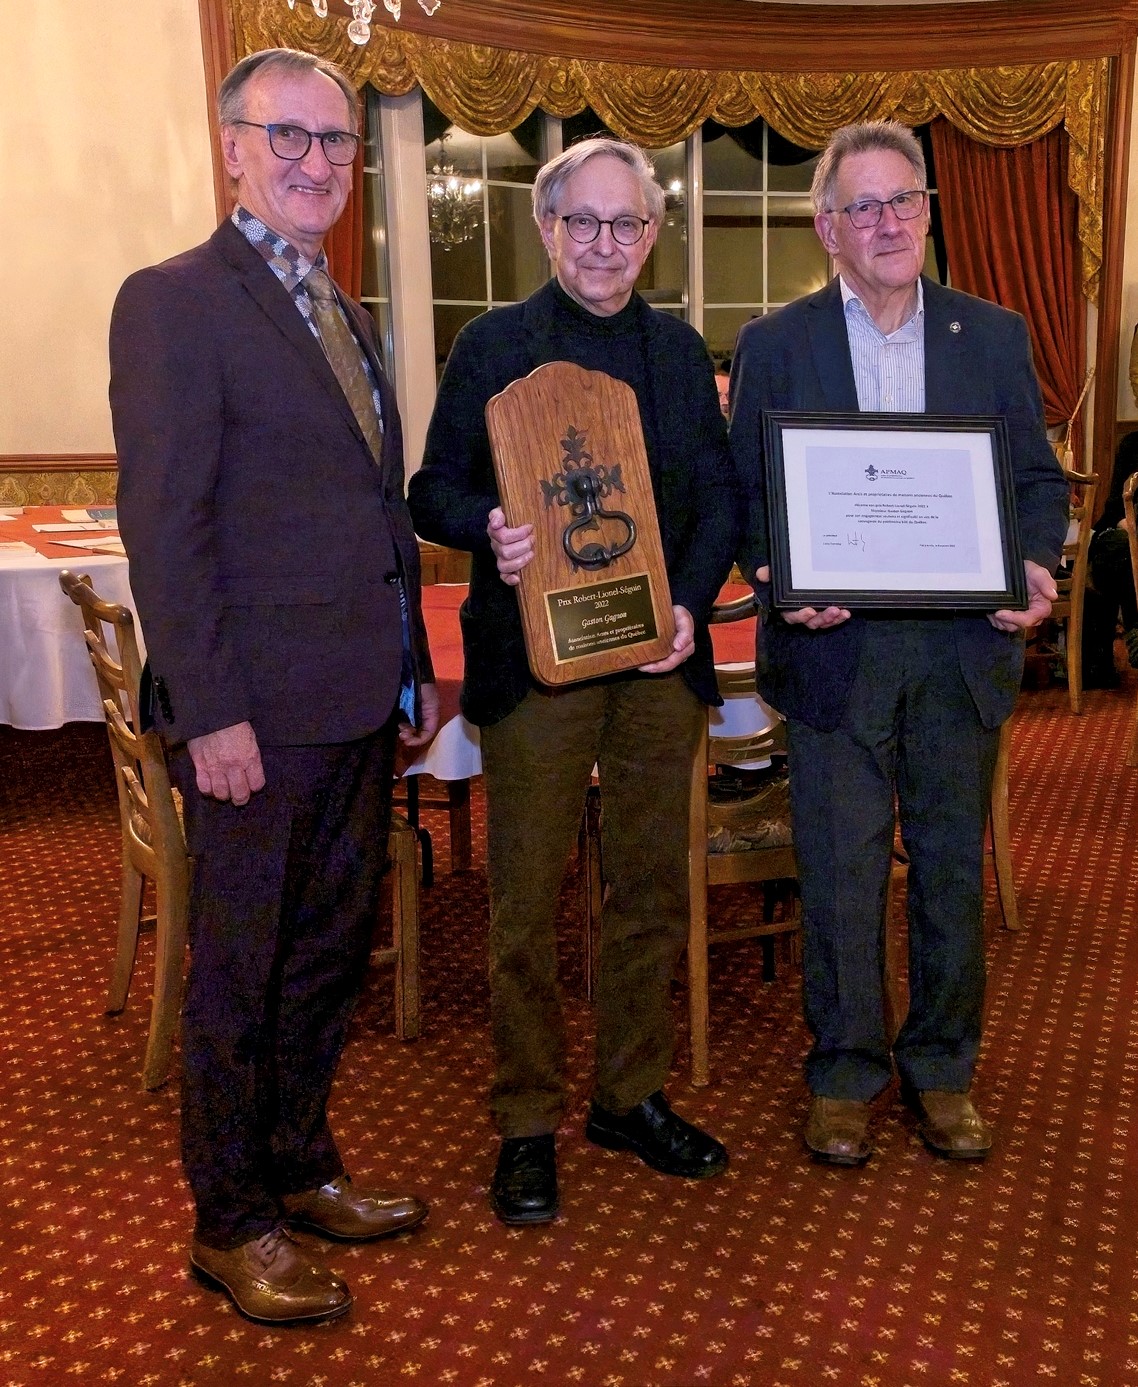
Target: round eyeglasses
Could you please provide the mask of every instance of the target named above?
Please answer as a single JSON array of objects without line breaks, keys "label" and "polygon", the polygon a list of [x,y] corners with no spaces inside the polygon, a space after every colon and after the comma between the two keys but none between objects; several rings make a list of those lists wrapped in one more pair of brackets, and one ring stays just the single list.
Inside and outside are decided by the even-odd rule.
[{"label": "round eyeglasses", "polygon": [[596,241],[603,226],[609,226],[613,238],[618,244],[629,246],[640,242],[650,221],[631,215],[623,215],[614,219],[601,219],[589,213],[574,213],[561,216],[571,239],[580,244],[588,244]]},{"label": "round eyeglasses", "polygon": [[886,200],[867,198],[858,200],[841,208],[828,210],[833,214],[839,212],[847,214],[853,226],[858,229],[867,229],[876,226],[880,221],[885,205],[891,206],[897,219],[903,221],[915,219],[923,213],[927,204],[928,194],[926,190],[917,189],[901,192]]},{"label": "round eyeglasses", "polygon": [[266,130],[273,154],[284,160],[296,162],[308,155],[313,139],[318,140],[329,163],[338,166],[346,166],[354,161],[361,139],[359,135],[339,130],[313,132],[293,124],[277,123],[263,124],[246,120],[237,120],[230,123]]}]

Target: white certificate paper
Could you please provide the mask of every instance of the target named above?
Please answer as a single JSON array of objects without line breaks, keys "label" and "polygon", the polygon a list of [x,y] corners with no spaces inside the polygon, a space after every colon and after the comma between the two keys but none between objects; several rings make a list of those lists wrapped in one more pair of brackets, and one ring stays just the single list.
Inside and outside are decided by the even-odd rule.
[{"label": "white certificate paper", "polygon": [[893,440],[883,449],[861,430],[796,428],[783,433],[783,459],[792,587],[797,590],[843,587],[881,592],[987,592],[1005,587],[1006,576],[990,434],[930,431]]}]

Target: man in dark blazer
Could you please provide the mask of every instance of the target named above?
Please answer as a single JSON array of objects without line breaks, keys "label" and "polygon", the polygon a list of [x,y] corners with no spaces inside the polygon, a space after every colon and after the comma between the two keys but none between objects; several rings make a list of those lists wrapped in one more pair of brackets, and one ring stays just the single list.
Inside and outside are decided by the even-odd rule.
[{"label": "man in dark blazer", "polygon": [[[559,1205],[555,1136],[566,1106],[565,1031],[558,991],[555,920],[558,892],[595,764],[600,772],[606,893],[597,994],[596,1080],[585,1136],[602,1147],[631,1151],[654,1169],[681,1178],[716,1177],[729,1163],[722,1144],[672,1111],[663,1091],[672,1059],[671,977],[688,932],[688,803],[692,766],[708,703],[718,702],[707,619],[737,543],[738,486],[706,348],[690,326],[653,309],[633,289],[664,217],[664,195],[642,150],[623,142],[599,138],[579,142],[544,165],[533,184],[533,209],[555,276],[523,303],[494,310],[467,324],[456,340],[440,385],[422,464],[409,487],[412,512],[423,537],[472,552],[470,592],[461,613],[465,660],[462,709],[480,727],[488,812],[491,1014],[495,1064],[490,1106],[502,1140],[489,1198],[498,1218],[509,1224],[536,1224],[555,1218]],[[671,653],[637,670],[551,689],[539,685],[529,670],[516,591],[521,571],[534,559],[533,524],[508,525],[499,499],[485,420],[486,401],[543,363],[562,360],[611,375],[632,387],[638,402],[676,625]]]},{"label": "man in dark blazer", "polygon": [[206,244],[126,280],[111,325],[111,403],[120,471],[119,518],[147,651],[154,721],[171,750],[194,867],[190,919],[191,961],[183,1019],[182,1155],[197,1209],[191,1266],[250,1318],[273,1323],[328,1318],[350,1308],[349,1288],[287,1234],[286,1221],[341,1239],[369,1239],[415,1226],[427,1213],[420,1200],[353,1187],[329,1129],[325,1107],[369,951],[386,846],[396,738],[413,745],[427,740],[437,725],[437,698],[421,614],[417,544],[404,501],[401,426],[369,316],[334,289],[324,272],[323,238],[343,210],[359,138],[356,94],[340,69],[306,54],[271,49],[238,63],[218,92],[223,155],[237,188],[238,207]]},{"label": "man in dark blazer", "polygon": [[[884,121],[838,130],[823,153],[814,178],[815,227],[839,274],[825,289],[743,327],[734,357],[731,396],[733,449],[749,485],[750,521],[745,561],[764,605],[769,597],[768,543],[762,464],[762,411],[769,409],[823,411],[879,410],[1005,417],[1030,604],[1024,612],[861,614],[837,607],[767,613],[762,624],[759,655],[761,692],[788,720],[793,821],[804,908],[804,1001],[814,1043],[805,1067],[812,1098],[805,1143],[818,1160],[856,1165],[869,1157],[869,1102],[889,1083],[894,1062],[923,1139],[935,1155],[982,1160],[992,1135],[968,1097],[980,1039],[984,985],[982,845],[1000,725],[1011,712],[1022,674],[1023,629],[1047,615],[1055,593],[1052,577],[1066,527],[1067,489],[1045,436],[1041,400],[1022,317],[921,277],[929,208],[920,142],[903,126]],[[897,1038],[886,1035],[883,1002],[884,912],[894,836],[894,800],[909,858],[910,1010]]]}]

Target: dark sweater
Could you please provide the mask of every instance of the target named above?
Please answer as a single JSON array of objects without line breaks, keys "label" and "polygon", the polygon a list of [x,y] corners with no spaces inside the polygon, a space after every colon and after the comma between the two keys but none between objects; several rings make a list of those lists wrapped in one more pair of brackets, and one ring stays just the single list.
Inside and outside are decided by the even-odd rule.
[{"label": "dark sweater", "polygon": [[706,703],[718,702],[706,619],[730,567],[737,530],[740,492],[719,407],[711,363],[700,336],[686,323],[651,308],[636,294],[621,313],[603,319],[579,306],[553,279],[522,304],[494,310],[468,323],[458,335],[439,388],[421,468],[409,481],[409,501],[416,530],[424,539],[473,552],[470,594],[461,611],[465,661],[462,709],[471,722],[485,726],[506,717],[534,684],[529,671],[516,592],[501,581],[486,531],[488,514],[499,502],[483,411],[490,398],[543,363],[561,360],[603,371],[629,384],[637,394],[673,604],[688,608],[696,622],[696,652],[681,668],[687,682]]}]

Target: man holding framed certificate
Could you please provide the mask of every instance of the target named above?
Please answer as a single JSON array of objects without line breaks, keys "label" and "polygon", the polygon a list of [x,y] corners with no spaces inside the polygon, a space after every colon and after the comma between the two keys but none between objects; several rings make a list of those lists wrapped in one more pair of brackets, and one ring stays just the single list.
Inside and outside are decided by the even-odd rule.
[{"label": "man holding framed certificate", "polygon": [[[921,277],[929,218],[925,164],[918,139],[896,122],[873,122],[837,130],[819,160],[812,187],[816,230],[838,273],[826,288],[742,328],[733,362],[731,434],[737,465],[748,482],[750,514],[743,560],[764,606],[776,603],[759,636],[760,692],[788,718],[792,807],[804,907],[804,1006],[814,1042],[805,1067],[812,1100],[804,1138],[816,1160],[858,1166],[870,1156],[870,1103],[899,1072],[902,1094],[930,1151],[950,1159],[981,1160],[991,1147],[991,1131],[969,1100],[983,1008],[982,847],[1000,726],[1012,710],[1022,672],[1024,629],[1048,615],[1067,517],[1067,487],[1048,444],[1025,324],[1020,316]],[[895,1039],[886,1032],[883,989],[884,919],[896,806],[909,859],[909,1014]]]}]

